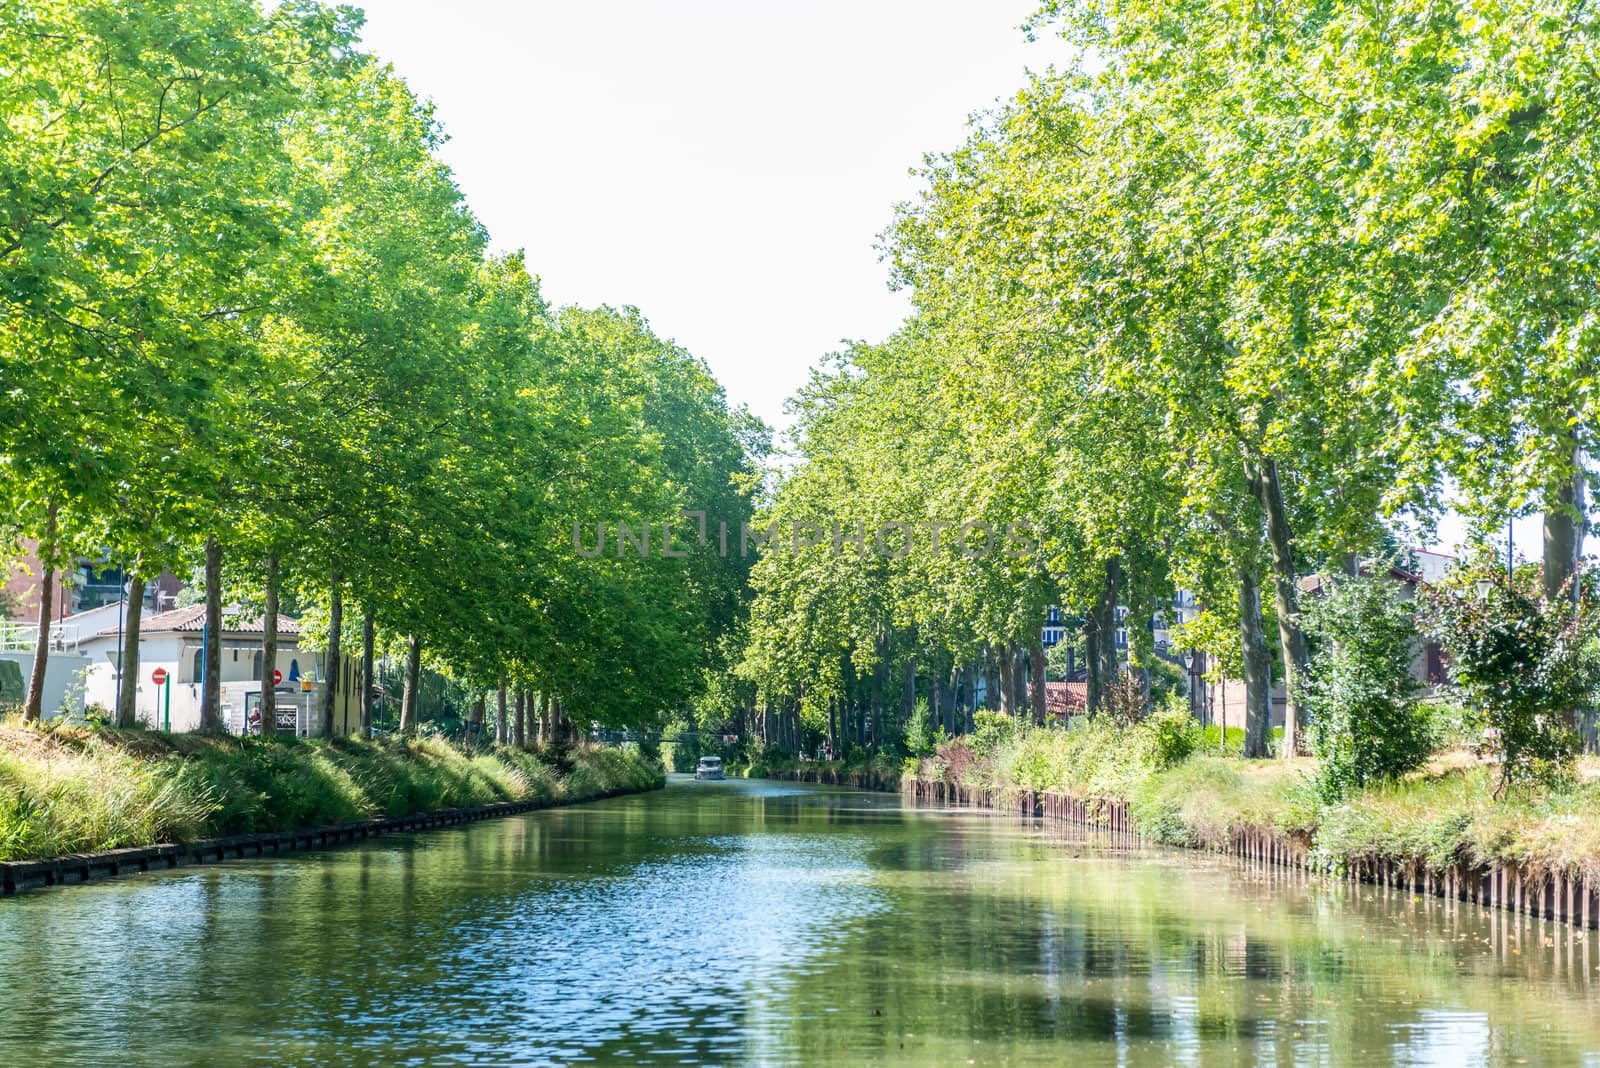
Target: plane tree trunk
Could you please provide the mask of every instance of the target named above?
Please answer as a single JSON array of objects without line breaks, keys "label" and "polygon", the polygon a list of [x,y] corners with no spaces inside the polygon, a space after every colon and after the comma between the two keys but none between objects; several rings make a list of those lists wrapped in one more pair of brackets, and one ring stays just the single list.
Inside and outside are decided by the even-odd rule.
[{"label": "plane tree trunk", "polygon": [[1012,660],[1012,708],[1017,718],[1022,719],[1028,715],[1029,705],[1029,674],[1024,648],[1021,643],[1013,642],[1008,645],[1008,654]]},{"label": "plane tree trunk", "polygon": [[1008,645],[1002,645],[998,653],[999,710],[1002,715],[1015,716],[1013,704],[1015,689],[1012,676],[1015,669],[1015,664]]},{"label": "plane tree trunk", "polygon": [[1028,653],[1031,675],[1032,719],[1036,725],[1043,725],[1047,719],[1046,662],[1046,658],[1041,636],[1036,629],[1031,638]]},{"label": "plane tree trunk", "polygon": [[999,659],[991,646],[986,646],[983,653],[982,668],[985,680],[985,693],[984,706],[986,710],[995,711],[1000,709],[1003,690],[999,672]]},{"label": "plane tree trunk", "polygon": [[1298,602],[1297,577],[1278,467],[1275,461],[1269,460],[1257,466],[1255,481],[1266,518],[1267,540],[1271,553],[1274,584],[1274,605],[1278,623],[1283,664],[1286,701],[1283,753],[1285,758],[1292,757],[1297,749],[1300,724],[1300,689],[1304,682],[1309,663],[1309,653]]},{"label": "plane tree trunk", "polygon": [[1086,711],[1091,717],[1102,708],[1104,684],[1100,674],[1101,659],[1099,649],[1100,636],[1097,610],[1092,610],[1084,616],[1083,634],[1085,649],[1084,665],[1085,669]]},{"label": "plane tree trunk", "polygon": [[902,727],[909,721],[915,706],[917,660],[914,655],[908,657],[903,667],[900,707],[900,722]]},{"label": "plane tree trunk", "polygon": [[341,634],[343,614],[342,597],[342,578],[336,570],[330,577],[330,612],[326,647],[325,678],[322,699],[320,735],[331,738],[335,732],[334,723],[336,710],[340,696],[341,670]]},{"label": "plane tree trunk", "polygon": [[1104,588],[1095,606],[1095,652],[1096,664],[1093,670],[1098,679],[1099,706],[1103,707],[1117,682],[1120,668],[1116,637],[1116,610],[1121,591],[1122,579],[1121,559],[1114,557],[1106,563]]},{"label": "plane tree trunk", "polygon": [[363,739],[371,739],[371,733],[374,691],[375,633],[375,620],[370,610],[366,610],[363,615],[362,664],[362,688],[360,706],[360,734]]},{"label": "plane tree trunk", "polygon": [[122,662],[119,666],[120,684],[118,695],[118,706],[115,712],[115,725],[124,729],[133,727],[136,723],[137,695],[140,666],[140,637],[145,580],[138,570],[138,561],[129,575],[123,639]]},{"label": "plane tree trunk", "polygon": [[268,554],[265,563],[264,613],[262,620],[262,641],[263,655],[261,671],[261,697],[260,702],[261,734],[268,737],[276,732],[275,706],[275,678],[277,654],[277,639],[279,568],[279,560],[276,554]]},{"label": "plane tree trunk", "polygon": [[1255,575],[1245,566],[1239,570],[1239,621],[1245,681],[1245,731],[1244,756],[1255,758],[1269,755],[1270,723],[1270,657],[1267,649],[1261,613],[1259,589]]},{"label": "plane tree trunk", "polygon": [[1553,601],[1564,595],[1570,596],[1573,591],[1567,588],[1581,559],[1583,543],[1586,531],[1584,490],[1585,475],[1580,452],[1574,447],[1570,472],[1548,492],[1543,524],[1543,550],[1542,591],[1546,599]]},{"label": "plane tree trunk", "polygon": [[202,654],[203,676],[201,710],[201,731],[217,731],[222,729],[220,676],[221,670],[220,644],[222,595],[221,582],[222,549],[215,536],[209,536],[206,543],[204,568],[205,582],[205,630]]},{"label": "plane tree trunk", "polygon": [[414,732],[417,727],[420,696],[420,667],[421,645],[419,637],[414,634],[407,638],[407,659],[399,725],[400,733]]},{"label": "plane tree trunk", "polygon": [[58,551],[58,506],[53,502],[48,506],[45,538],[39,544],[42,577],[38,623],[34,655],[23,707],[23,721],[35,723],[42,721],[43,695],[49,652],[51,622],[55,607],[54,598],[56,575],[55,557]]}]

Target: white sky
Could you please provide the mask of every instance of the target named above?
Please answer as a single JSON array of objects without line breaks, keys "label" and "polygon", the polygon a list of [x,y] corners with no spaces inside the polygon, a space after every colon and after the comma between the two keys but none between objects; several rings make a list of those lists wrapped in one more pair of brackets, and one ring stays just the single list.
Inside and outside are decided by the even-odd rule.
[{"label": "white sky", "polygon": [[[925,152],[955,148],[965,137],[967,116],[1020,89],[1027,73],[1064,58],[1066,45],[1050,37],[1030,45],[1018,28],[1037,0],[802,0],[785,4],[729,0],[461,0],[447,8],[434,0],[368,0],[365,46],[393,63],[418,94],[432,100],[451,139],[442,152],[498,249],[524,248],[548,299],[558,304],[636,304],[658,330],[705,359],[730,396],[781,430],[790,423],[781,408],[817,361],[846,339],[882,340],[910,310],[905,295],[891,292],[874,244],[897,202],[913,195],[920,184],[910,173]],[[1538,555],[1538,520],[1518,523],[1518,549]],[[1458,518],[1446,516],[1436,543],[1449,548],[1464,534]]]},{"label": "white sky", "polygon": [[1018,28],[1037,0],[807,0],[782,4],[727,0],[464,0],[446,7],[435,0],[369,0],[364,38],[368,49],[391,61],[418,94],[432,99],[451,140],[442,153],[498,248],[522,247],[554,303],[637,305],[655,328],[706,360],[731,397],[776,426],[788,425],[781,408],[817,361],[846,338],[881,340],[909,313],[905,295],[890,292],[873,241],[891,220],[892,206],[918,189],[909,172],[927,151],[955,148],[964,138],[966,116],[1023,87],[1026,66],[1043,69],[1067,47],[1054,39],[1029,45]]}]

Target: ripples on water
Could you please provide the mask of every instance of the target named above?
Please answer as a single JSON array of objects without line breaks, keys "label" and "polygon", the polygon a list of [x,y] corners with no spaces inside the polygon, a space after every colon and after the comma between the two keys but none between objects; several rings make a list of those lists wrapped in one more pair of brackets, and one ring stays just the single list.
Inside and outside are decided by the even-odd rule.
[{"label": "ripples on water", "polygon": [[901,810],[896,798],[776,783],[673,784],[668,791],[308,855],[129,879],[0,901],[0,1064],[113,1063],[537,1064],[594,1061],[815,1063],[1428,1064],[1600,1063],[1594,979],[1600,955],[1563,928],[1260,871],[1193,854],[1124,854],[1108,845],[983,814]]},{"label": "ripples on water", "polygon": [[[457,985],[464,992],[482,985],[501,985],[521,995],[504,1003],[504,1019],[513,1031],[548,1037],[549,1043],[526,1051],[535,1059],[569,1059],[601,1047],[709,1057],[737,1055],[748,1031],[747,1006],[786,999],[793,980],[827,965],[814,959],[839,933],[883,906],[883,895],[871,886],[861,836],[751,835],[708,837],[682,857],[638,864],[621,873],[552,885],[535,897],[524,896],[502,902],[490,917],[467,920],[455,928]],[[472,1054],[493,1057],[495,1045],[471,1050]]]}]

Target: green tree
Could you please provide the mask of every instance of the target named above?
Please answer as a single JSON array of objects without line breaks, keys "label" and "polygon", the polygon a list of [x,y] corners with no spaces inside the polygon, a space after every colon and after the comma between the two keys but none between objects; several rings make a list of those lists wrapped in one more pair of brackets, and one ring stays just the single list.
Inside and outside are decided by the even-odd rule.
[{"label": "green tree", "polygon": [[1575,599],[1545,600],[1540,594],[1537,575],[1528,570],[1509,579],[1482,564],[1458,570],[1450,583],[1431,591],[1425,606],[1427,631],[1443,645],[1450,658],[1450,684],[1480,725],[1489,730],[1502,758],[1496,796],[1513,787],[1562,781],[1569,773],[1577,750],[1576,711],[1592,698],[1600,677],[1600,665],[1592,653],[1600,634],[1600,617],[1591,588]]},{"label": "green tree", "polygon": [[1402,599],[1398,584],[1386,576],[1343,579],[1309,609],[1310,630],[1319,645],[1302,693],[1311,716],[1310,729],[1320,764],[1319,777],[1324,793],[1332,800],[1376,782],[1395,779],[1419,767],[1433,748],[1427,712],[1418,700],[1423,685],[1411,671],[1420,641],[1412,604]]}]

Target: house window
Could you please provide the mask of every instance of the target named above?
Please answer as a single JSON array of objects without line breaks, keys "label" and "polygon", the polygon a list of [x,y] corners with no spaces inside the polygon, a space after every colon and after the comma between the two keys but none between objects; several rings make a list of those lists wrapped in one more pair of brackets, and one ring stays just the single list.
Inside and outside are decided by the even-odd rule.
[{"label": "house window", "polygon": [[1447,681],[1447,674],[1442,649],[1438,643],[1429,643],[1425,649],[1425,667],[1426,681],[1435,684],[1439,684]]},{"label": "house window", "polygon": [[197,683],[203,680],[204,672],[204,646],[202,645],[196,648],[192,660],[192,665],[191,680]]}]

